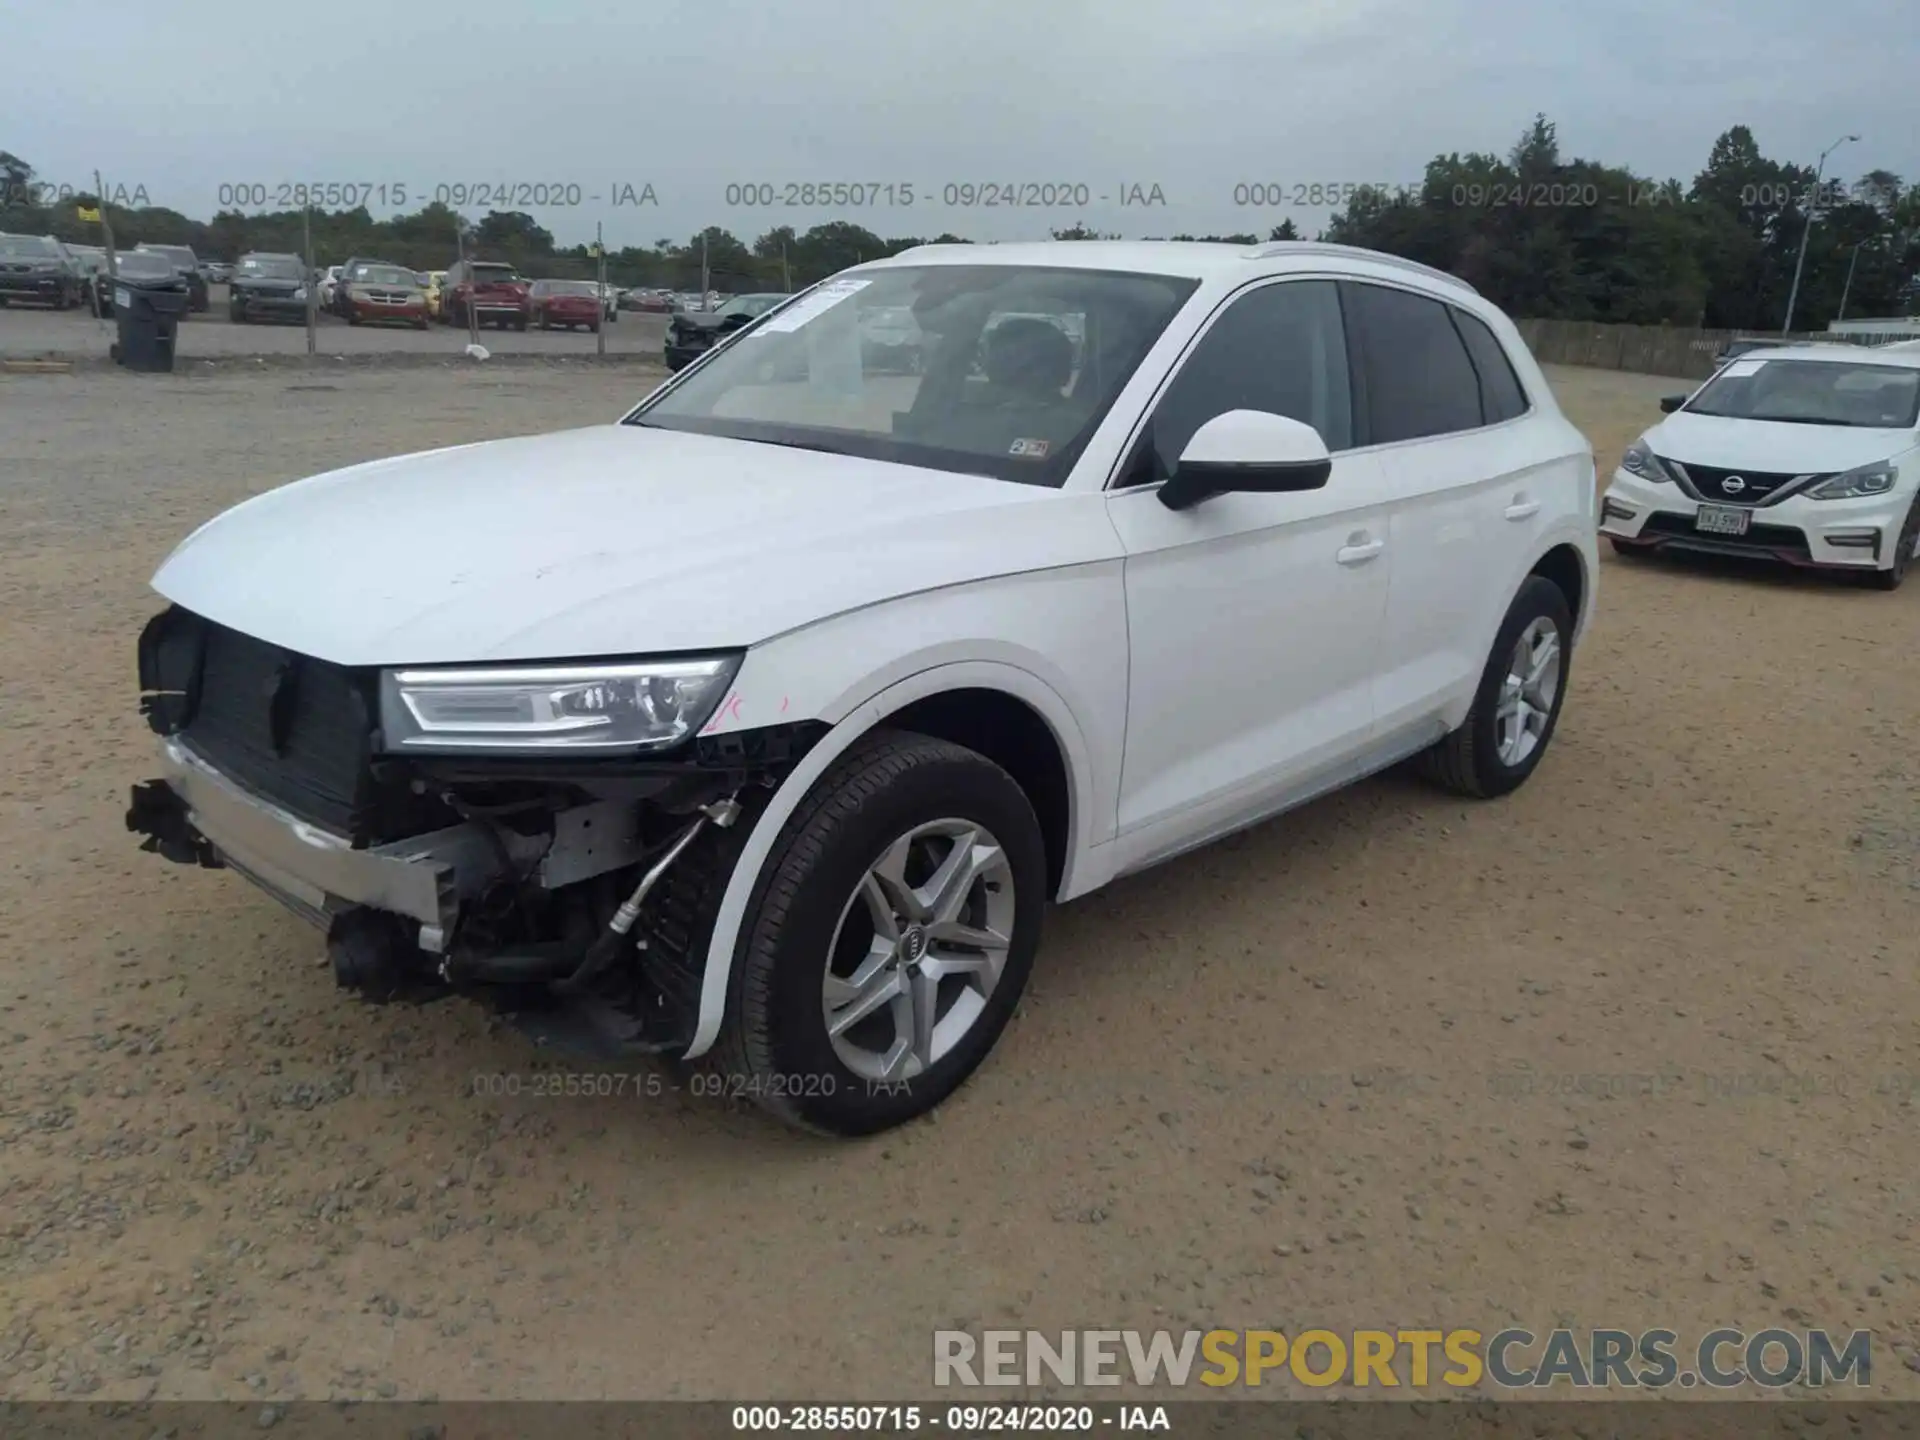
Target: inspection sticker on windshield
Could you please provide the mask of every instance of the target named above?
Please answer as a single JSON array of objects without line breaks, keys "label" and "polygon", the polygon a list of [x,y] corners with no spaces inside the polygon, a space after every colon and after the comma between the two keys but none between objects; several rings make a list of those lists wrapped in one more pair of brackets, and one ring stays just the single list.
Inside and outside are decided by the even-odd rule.
[{"label": "inspection sticker on windshield", "polygon": [[1009,451],[1010,456],[1038,459],[1044,459],[1050,450],[1050,441],[1043,439],[1023,439],[1014,440]]},{"label": "inspection sticker on windshield", "polygon": [[1763,360],[1738,360],[1729,364],[1724,372],[1725,377],[1738,378],[1745,378],[1758,372],[1767,362]]},{"label": "inspection sticker on windshield", "polygon": [[794,331],[853,296],[873,282],[865,279],[848,279],[828,282],[801,299],[789,305],[750,332],[756,334]]}]

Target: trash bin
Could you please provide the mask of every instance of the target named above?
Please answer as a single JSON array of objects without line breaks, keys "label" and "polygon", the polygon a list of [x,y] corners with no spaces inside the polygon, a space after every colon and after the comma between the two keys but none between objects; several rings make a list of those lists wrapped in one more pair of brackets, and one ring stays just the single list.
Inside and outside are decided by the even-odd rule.
[{"label": "trash bin", "polygon": [[129,263],[131,255],[122,261],[119,274],[112,278],[114,312],[119,340],[111,348],[111,358],[131,371],[162,372],[173,370],[177,327],[191,300],[186,287],[169,266],[149,267]]}]

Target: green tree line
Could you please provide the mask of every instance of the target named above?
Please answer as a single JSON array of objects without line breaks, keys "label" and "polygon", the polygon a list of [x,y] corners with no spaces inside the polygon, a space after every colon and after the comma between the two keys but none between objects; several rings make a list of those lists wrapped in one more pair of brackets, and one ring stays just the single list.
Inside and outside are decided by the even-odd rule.
[{"label": "green tree line", "polygon": [[[1745,125],[1724,132],[1691,182],[1642,176],[1628,168],[1562,157],[1553,123],[1539,115],[1507,155],[1447,153],[1429,161],[1421,184],[1402,193],[1355,189],[1318,238],[1387,251],[1457,273],[1514,316],[1767,331],[1781,327],[1803,235],[1809,239],[1794,327],[1820,329],[1841,312],[1855,317],[1909,314],[1920,305],[1920,189],[1883,170],[1846,181],[1824,176],[1816,194],[1814,168],[1767,158]],[[832,221],[801,231],[783,225],[748,241],[717,225],[682,240],[608,250],[608,274],[619,285],[696,288],[705,272],[714,288],[734,292],[797,288],[852,265],[927,243],[966,243],[961,236],[885,237],[850,221]],[[529,275],[587,279],[597,262],[586,244],[562,248],[530,213],[494,211],[473,220],[439,203],[380,221],[363,208],[307,214],[316,265],[370,254],[418,269],[444,269],[455,257],[462,228],[472,255],[511,262]],[[164,207],[105,205],[117,244],[141,241],[190,245],[204,258],[232,260],[248,250],[302,252],[303,214],[222,212],[201,221]],[[73,242],[100,244],[103,226],[77,217],[88,195],[39,206],[28,162],[0,150],[0,230],[52,234]],[[1263,234],[1150,237],[1252,243],[1300,238],[1290,219]],[[1077,224],[1050,231],[1059,240],[1115,238]]]}]

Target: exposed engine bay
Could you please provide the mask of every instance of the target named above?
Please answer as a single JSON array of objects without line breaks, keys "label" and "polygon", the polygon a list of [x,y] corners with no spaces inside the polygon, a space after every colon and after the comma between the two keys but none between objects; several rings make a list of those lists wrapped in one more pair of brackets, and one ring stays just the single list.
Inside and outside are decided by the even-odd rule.
[{"label": "exposed engine bay", "polygon": [[159,740],[164,775],[135,788],[126,823],[148,849],[180,863],[237,870],[325,932],[337,983],[374,1002],[459,993],[488,1001],[547,1043],[589,1053],[682,1052],[692,1042],[713,918],[754,813],[826,728],[813,722],[724,735],[692,735],[671,750],[644,756],[539,757],[390,755],[379,730],[378,674],[291,653],[174,607],[153,619],[140,639],[142,709]]}]

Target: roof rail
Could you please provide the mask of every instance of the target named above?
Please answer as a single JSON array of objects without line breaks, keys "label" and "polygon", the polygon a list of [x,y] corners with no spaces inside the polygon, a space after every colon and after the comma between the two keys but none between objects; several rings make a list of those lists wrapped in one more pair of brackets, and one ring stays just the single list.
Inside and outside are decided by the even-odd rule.
[{"label": "roof rail", "polygon": [[1266,259],[1284,256],[1305,256],[1322,255],[1364,261],[1403,269],[1445,282],[1474,294],[1479,294],[1473,286],[1456,275],[1422,263],[1387,253],[1360,247],[1317,241],[1284,241],[1264,244],[1246,253],[1248,259]]}]

